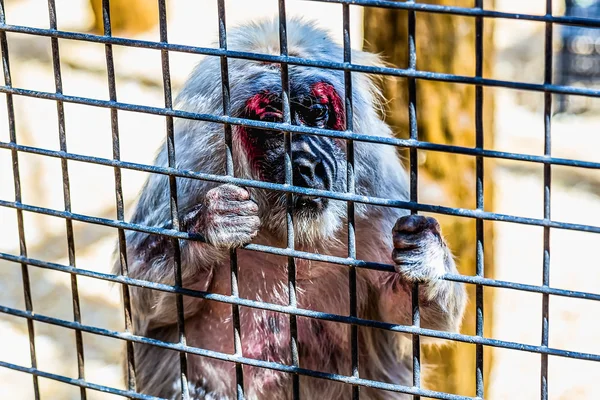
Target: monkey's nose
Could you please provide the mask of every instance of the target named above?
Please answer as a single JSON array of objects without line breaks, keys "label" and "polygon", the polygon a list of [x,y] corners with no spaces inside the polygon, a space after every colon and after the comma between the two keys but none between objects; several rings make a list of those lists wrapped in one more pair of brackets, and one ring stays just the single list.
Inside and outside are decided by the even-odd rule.
[{"label": "monkey's nose", "polygon": [[322,190],[326,190],[330,189],[331,180],[327,171],[325,164],[319,159],[311,161],[305,159],[297,160],[294,170],[293,168],[293,184],[297,186]]},{"label": "monkey's nose", "polygon": [[317,210],[321,210],[326,207],[329,199],[303,195],[300,195],[296,197],[295,208],[311,208]]}]

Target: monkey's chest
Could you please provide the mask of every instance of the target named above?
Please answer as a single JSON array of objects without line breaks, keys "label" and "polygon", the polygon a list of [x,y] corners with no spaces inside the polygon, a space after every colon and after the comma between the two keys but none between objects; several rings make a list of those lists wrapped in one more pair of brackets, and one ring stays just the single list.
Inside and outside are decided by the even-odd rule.
[{"label": "monkey's chest", "polygon": [[[349,325],[297,315],[291,316],[285,313],[248,307],[240,307],[240,328],[242,339],[242,351],[245,356],[256,359],[290,364],[292,359],[292,343],[297,344],[300,366],[330,372],[342,373],[351,371],[340,370],[341,365],[345,364],[344,360],[351,352],[349,344]],[[340,315],[347,315],[349,306],[348,273],[342,268],[328,265],[326,271],[316,275],[314,271],[308,271],[308,267],[315,267],[297,259],[296,299],[298,307],[303,310],[316,311]],[[287,258],[279,257],[275,260],[267,258],[262,265],[254,260],[254,267],[241,268],[239,276],[240,297],[275,305],[289,305],[289,297],[287,267]],[[247,265],[240,262],[240,266]]]},{"label": "monkey's chest", "polygon": [[291,317],[289,315],[270,311],[243,309],[240,314],[240,319],[242,342],[242,351],[244,356],[255,359],[290,364],[293,359],[293,349],[297,348],[300,366],[334,373],[348,373],[343,366],[348,363],[344,361],[350,353],[350,348],[348,344],[348,333],[346,325],[301,316]]}]

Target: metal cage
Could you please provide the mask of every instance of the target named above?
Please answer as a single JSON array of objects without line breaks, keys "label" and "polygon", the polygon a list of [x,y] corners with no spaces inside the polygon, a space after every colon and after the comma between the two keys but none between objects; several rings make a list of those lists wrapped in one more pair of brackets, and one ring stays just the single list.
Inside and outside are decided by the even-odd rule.
[{"label": "metal cage", "polygon": [[[600,97],[599,89],[553,84],[553,61],[552,38],[554,25],[600,29],[600,19],[553,15],[552,0],[546,0],[546,15],[526,15],[483,9],[483,0],[475,0],[471,8],[381,0],[311,0],[342,4],[344,62],[326,62],[287,55],[285,0],[279,0],[280,56],[227,50],[224,0],[218,0],[219,49],[168,43],[165,0],[159,0],[160,41],[133,40],[112,35],[108,0],[103,0],[104,34],[89,34],[58,30],[55,0],[48,0],[50,27],[46,29],[11,24],[5,19],[4,4],[0,1],[0,42],[5,83],[0,90],[6,96],[10,140],[0,145],[12,155],[15,201],[0,200],[0,206],[14,209],[17,214],[20,254],[0,253],[0,259],[21,265],[24,286],[25,310],[0,305],[0,312],[27,320],[31,355],[31,367],[0,361],[0,366],[31,374],[36,398],[40,397],[38,376],[80,387],[83,399],[89,389],[137,399],[155,398],[135,391],[135,367],[132,343],[143,343],[177,351],[180,355],[182,386],[186,381],[186,356],[192,354],[228,361],[236,365],[238,398],[244,398],[242,364],[291,373],[294,377],[294,398],[299,398],[299,375],[342,382],[354,386],[353,398],[359,398],[359,387],[371,387],[422,397],[451,400],[484,398],[483,347],[489,346],[541,354],[541,397],[548,397],[548,355],[600,362],[600,355],[548,347],[549,295],[600,301],[600,294],[560,289],[550,286],[550,228],[600,233],[600,227],[552,220],[550,215],[551,167],[557,165],[600,170],[600,162],[553,157],[550,152],[552,99],[553,94]],[[288,200],[288,244],[286,248],[276,248],[255,244],[244,246],[249,250],[288,256],[290,294],[295,293],[295,258],[316,260],[347,266],[350,271],[350,315],[339,315],[298,308],[293,294],[285,307],[238,297],[236,257],[232,257],[232,291],[230,296],[181,288],[181,265],[176,270],[175,286],[128,278],[125,251],[125,230],[134,230],[167,236],[175,241],[202,239],[179,230],[176,193],[176,177],[197,179],[286,192],[289,199],[295,192],[349,202],[348,258],[307,253],[294,249],[293,228],[289,222],[293,204]],[[356,267],[393,272],[393,266],[356,260],[354,237],[354,207],[357,203],[409,209],[413,212],[431,212],[476,219],[477,237],[476,270],[475,276],[447,275],[443,279],[476,285],[476,336],[420,328],[418,298],[413,295],[413,324],[408,326],[362,319],[356,316]],[[281,76],[284,98],[288,98],[288,64],[344,70],[347,131],[336,131],[296,126],[290,123],[288,110],[283,124],[241,119],[229,115],[228,58],[237,58],[281,64]],[[361,141],[390,145],[410,149],[410,201],[362,196],[354,193],[352,183],[347,193],[323,191],[292,186],[290,137],[295,133],[327,136],[347,140],[349,181],[353,181],[353,141]],[[483,148],[483,87],[499,87],[544,93],[544,155],[536,155],[499,151]],[[485,20],[497,18],[545,22],[545,55],[544,82],[539,84],[483,78],[483,29]],[[475,85],[476,147],[468,147],[430,143],[418,139],[416,87],[419,79]],[[350,76],[353,71],[407,78],[408,84],[410,139],[381,138],[353,133],[352,128],[352,93]],[[531,285],[485,278],[483,256],[484,244],[483,221],[501,221],[544,227],[543,285]],[[474,76],[464,76],[418,70],[416,62],[415,27],[418,13],[441,13],[474,18],[476,22],[476,67]],[[351,5],[407,10],[409,68],[375,67],[356,64],[351,61],[349,10]],[[506,159],[542,164],[544,173],[544,218],[529,218],[484,211],[483,176],[485,158]],[[466,209],[420,203],[417,199],[418,150],[455,153],[476,158],[476,209]],[[483,287],[505,288],[541,294],[543,322],[540,345],[533,345],[483,337]],[[221,57],[223,115],[204,115],[173,109],[169,65],[169,51]],[[420,336],[439,338],[476,345],[476,398],[428,390],[420,386]],[[231,125],[271,129],[285,133],[288,163],[285,185],[235,178],[231,162]],[[406,386],[369,380],[358,376],[358,326],[370,327],[409,334],[413,336],[413,386]],[[297,317],[308,317],[351,325],[353,374],[348,376],[310,370],[299,366],[294,326]],[[164,108],[125,103],[117,100],[112,48],[115,44],[161,51],[164,89]],[[216,122],[224,125],[228,150],[227,176],[218,176],[175,168],[173,117]],[[292,365],[247,358],[240,353],[238,306],[287,313],[291,319]],[[97,43],[105,46],[110,100],[63,95],[58,44],[60,38]],[[170,176],[172,228],[167,229],[138,225],[125,222],[121,178],[122,168]],[[203,298],[232,305],[236,342],[234,355],[187,346],[183,331],[183,295]],[[120,160],[118,112],[123,110],[165,116],[170,165],[164,168]],[[72,213],[67,164],[70,159],[114,168],[117,220]],[[128,289],[130,285],[177,294],[180,343],[170,343],[132,334]],[[44,92],[13,87],[6,32],[51,38],[56,92]],[[113,157],[109,159],[67,152],[63,103],[74,103],[111,109]],[[65,210],[45,208],[22,203],[19,163],[20,152],[61,159]],[[82,332],[121,340],[127,342],[129,389],[122,390],[93,383],[85,380]],[[114,331],[82,323],[77,284],[78,275],[122,284],[126,332]],[[57,105],[60,141],[60,151],[22,145],[17,142],[13,96],[25,96],[55,101]],[[108,226],[118,230],[122,275],[95,272],[76,266],[72,221]],[[37,368],[33,321],[56,325],[73,330],[77,337],[78,379],[46,372]],[[65,219],[68,239],[69,266],[28,257],[23,222],[23,212],[38,213]],[[74,321],[37,314],[33,308],[28,270],[32,267],[64,272],[71,275]]]}]

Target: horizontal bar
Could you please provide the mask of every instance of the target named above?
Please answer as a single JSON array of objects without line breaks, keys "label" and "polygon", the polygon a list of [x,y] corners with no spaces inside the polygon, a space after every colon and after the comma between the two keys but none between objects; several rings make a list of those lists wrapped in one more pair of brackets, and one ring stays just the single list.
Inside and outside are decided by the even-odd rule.
[{"label": "horizontal bar", "polygon": [[[408,201],[397,200],[339,192],[327,191],[233,177],[201,173],[187,170],[182,170],[166,167],[160,167],[99,158],[87,156],[75,156],[71,153],[37,149],[49,155],[82,161],[134,169],[149,172],[175,176],[265,189],[298,194],[327,198],[344,201],[352,201],[365,204],[416,210],[421,211],[470,218],[479,218],[492,221],[508,222],[536,226],[545,226],[553,228],[594,233],[600,233],[600,227],[591,225],[578,224],[503,214],[478,210],[440,206]],[[151,227],[115,220],[90,216],[3,200],[0,201],[1,206],[97,224],[174,237],[181,239],[205,241],[201,235],[155,227]],[[0,142],[0,148],[7,148],[14,147],[7,143]]]},{"label": "horizontal bar", "polygon": [[461,16],[476,17],[481,17],[493,19],[508,19],[541,22],[547,22],[565,25],[570,25],[586,27],[600,27],[600,19],[570,16],[536,15],[528,14],[510,13],[478,8],[474,8],[412,2],[402,2],[386,0],[303,0],[312,2],[327,3],[346,4],[360,6],[392,9],[403,10],[413,10],[419,12],[446,14]]},{"label": "horizontal bar", "polygon": [[91,42],[160,50],[166,50],[180,52],[251,60],[313,67],[401,77],[409,77],[418,79],[494,87],[502,87],[512,89],[596,97],[600,97],[600,90],[596,89],[550,84],[539,84],[500,80],[409,69],[375,66],[369,66],[350,63],[325,61],[321,60],[311,60],[299,57],[271,55],[193,46],[113,37],[83,33],[38,28],[16,25],[0,24],[0,31]]},{"label": "horizontal bar", "polygon": [[[520,283],[466,275],[452,274],[444,274],[440,279],[457,282],[536,293],[553,295],[565,297],[596,301],[600,301],[600,293],[595,293],[569,290],[544,286],[539,286]],[[392,265],[377,263],[372,263],[355,259],[337,257],[304,252],[295,250],[284,249],[261,245],[249,245],[244,249],[255,251],[267,252],[273,254],[330,263],[340,265],[351,266],[393,273],[395,270]],[[20,256],[13,255],[6,253],[0,253],[0,259],[15,262],[23,262],[44,268],[59,269],[65,272],[83,274],[85,270],[75,269],[70,270],[63,266],[43,261]],[[100,279],[111,280],[112,275],[101,275],[90,276]],[[186,294],[194,296],[195,291]]]},{"label": "horizontal bar", "polygon": [[127,390],[123,390],[92,383],[85,380],[72,378],[43,371],[36,368],[20,366],[20,365],[10,363],[0,360],[0,367],[11,369],[17,371],[22,372],[49,379],[76,386],[83,388],[86,388],[115,395],[119,395],[124,397],[145,400],[164,400],[161,398],[147,395]]},{"label": "horizontal bar", "polygon": [[[525,344],[469,335],[409,326],[334,314],[258,301],[237,297],[189,289],[117,275],[108,274],[15,255],[0,253],[0,259],[17,263],[25,263],[32,266],[114,282],[139,287],[184,295],[224,303],[283,313],[341,323],[357,325],[401,333],[418,335],[473,344],[479,344],[492,347],[496,347],[542,354],[593,361],[600,361],[600,355]],[[547,287],[535,287],[530,285],[522,285],[509,282],[508,289],[526,290],[531,287],[541,290],[550,290],[556,293],[549,293],[569,297],[573,294],[582,295],[581,298],[600,300],[600,295],[588,293],[566,291]],[[490,280],[500,285],[503,281],[495,281],[478,277],[466,277],[465,281],[462,276],[447,274],[443,279],[483,284]],[[516,289],[521,285],[525,289]]]},{"label": "horizontal bar", "polygon": [[[403,139],[392,137],[383,137],[356,133],[349,131],[339,131],[273,122],[267,122],[210,114],[201,114],[184,111],[119,102],[107,100],[103,100],[16,88],[0,86],[0,93],[13,94],[42,99],[67,102],[77,104],[164,116],[171,116],[179,118],[198,120],[217,123],[237,125],[247,127],[314,135],[372,143],[396,146],[404,148],[414,148],[439,152],[449,152],[464,155],[503,159],[593,169],[600,169],[600,162],[595,162],[546,156],[539,156],[520,153],[505,152],[460,146],[440,144],[409,139]],[[6,149],[15,143],[0,142]]]},{"label": "horizontal bar", "polygon": [[379,389],[445,400],[480,400],[477,398],[463,396],[423,389],[419,389],[407,386],[387,383],[337,374],[324,372],[273,362],[260,360],[204,349],[193,347],[179,343],[166,342],[150,338],[82,324],[12,308],[0,305],[0,312],[10,315],[66,328],[80,330],[85,332],[128,341],[150,345],[172,350],[225,361],[232,362],[289,373],[294,373],[306,376]]},{"label": "horizontal bar", "polygon": [[553,295],[571,298],[575,298],[596,301],[600,301],[600,294],[596,293],[576,291],[545,286],[540,286],[507,281],[488,278],[484,278],[480,276],[475,276],[451,274],[447,274],[440,278],[446,280],[471,284],[507,289],[536,293]]}]

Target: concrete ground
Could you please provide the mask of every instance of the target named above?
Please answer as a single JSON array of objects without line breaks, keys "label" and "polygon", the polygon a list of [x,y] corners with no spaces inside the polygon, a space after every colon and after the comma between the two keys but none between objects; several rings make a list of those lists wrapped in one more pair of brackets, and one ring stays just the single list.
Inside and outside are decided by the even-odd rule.
[{"label": "concrete ground", "polygon": [[[552,229],[551,236],[551,286],[597,293],[600,286],[600,265],[594,247],[600,244],[600,235]],[[497,104],[497,149],[542,155],[543,148],[542,94],[532,95],[494,88]],[[496,278],[541,285],[543,243],[541,228],[505,223],[496,223]],[[600,171],[553,167],[552,216],[555,220],[600,226]],[[556,348],[600,354],[599,303],[552,296],[550,304],[550,345]],[[115,47],[118,99],[128,103],[163,106],[159,52]],[[543,214],[542,169],[539,165],[515,162],[499,162],[497,172],[496,212],[540,218]],[[494,338],[539,345],[541,336],[541,295],[501,289],[496,290]],[[108,99],[103,45],[61,41],[64,94]],[[489,383],[489,399],[531,399],[539,397],[540,355],[495,349],[492,375]],[[522,41],[540,44],[540,24],[497,22],[496,42],[500,51],[495,74],[499,79],[540,80],[540,54],[521,50]],[[112,168],[69,161],[69,170],[73,212],[115,219],[114,181]],[[9,34],[14,87],[53,92],[54,86],[49,39]],[[109,110],[66,103],[65,110],[69,152],[112,158]],[[60,160],[22,153],[19,158],[24,203],[60,210],[64,209]],[[169,3],[169,37],[171,42],[207,46],[217,36],[216,2],[180,0]],[[600,114],[590,114],[553,117],[553,155],[598,161]],[[24,97],[14,97],[19,144],[52,149],[59,149],[55,102]],[[600,399],[600,390],[593,379],[600,376],[600,364],[553,357],[549,359],[550,399]],[[122,160],[150,163],[165,133],[163,120],[156,116],[119,111]],[[100,280],[78,277],[83,323],[116,330],[124,329],[119,288]],[[25,212],[25,231],[29,257],[68,265],[64,219]],[[35,323],[39,369],[76,378],[77,370],[74,333],[67,329]],[[72,314],[70,279],[66,274],[29,267],[35,313],[71,320]],[[120,362],[123,348],[118,341],[84,333],[86,380],[124,389]],[[105,227],[74,222],[77,267],[107,273],[112,262],[117,231]],[[27,326],[23,319],[0,314],[0,360],[30,366]],[[33,0],[7,0],[7,21],[12,24],[47,27],[46,3]],[[319,19],[341,38],[341,8],[337,5],[288,0],[288,15],[301,14]],[[0,261],[0,305],[24,309],[20,265]],[[60,29],[84,31],[92,18],[84,0],[57,0]],[[0,368],[0,399],[33,399],[31,376]],[[260,8],[240,0],[227,1],[228,24],[263,15],[276,14],[277,5],[275,0],[261,1]],[[15,211],[0,207],[0,252],[19,254],[19,246]],[[10,151],[0,150],[0,199],[14,200]],[[40,378],[43,399],[76,399],[80,393],[75,387]],[[178,88],[200,56],[171,53],[174,90]],[[146,175],[141,172],[122,170],[127,216]],[[544,13],[543,1],[497,0],[497,8],[504,11]],[[353,45],[357,47],[361,42],[360,10],[353,8]],[[7,115],[0,111],[0,141],[8,141]],[[117,397],[88,390],[88,399],[107,399]],[[155,40],[156,32],[143,36]]]}]

